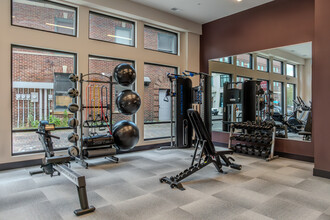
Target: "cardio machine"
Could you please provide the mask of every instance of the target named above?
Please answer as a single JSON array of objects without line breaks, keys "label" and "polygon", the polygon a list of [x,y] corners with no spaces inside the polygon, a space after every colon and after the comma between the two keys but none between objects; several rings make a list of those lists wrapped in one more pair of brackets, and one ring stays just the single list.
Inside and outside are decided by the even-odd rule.
[{"label": "cardio machine", "polygon": [[38,137],[43,147],[45,152],[45,156],[42,160],[41,169],[43,170],[35,171],[31,171],[30,174],[31,175],[43,173],[50,175],[52,178],[54,175],[63,175],[69,180],[76,185],[77,190],[80,204],[80,208],[74,211],[75,215],[79,216],[85,214],[90,213],[95,211],[95,206],[88,206],[88,200],[86,190],[86,182],[85,177],[75,172],[69,168],[71,157],[68,155],[59,156],[55,156],[54,152],[54,148],[52,138],[59,139],[61,138],[50,134],[55,130],[55,124],[49,124],[48,121],[40,121],[39,126],[37,131]]}]

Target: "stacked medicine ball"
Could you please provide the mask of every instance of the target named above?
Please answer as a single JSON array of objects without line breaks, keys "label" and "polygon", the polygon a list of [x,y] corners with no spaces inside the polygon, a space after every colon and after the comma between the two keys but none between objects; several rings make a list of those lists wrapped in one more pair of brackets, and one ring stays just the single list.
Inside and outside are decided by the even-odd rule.
[{"label": "stacked medicine ball", "polygon": [[[127,151],[131,149],[138,143],[139,139],[139,130],[133,122],[125,120],[122,120],[115,124],[113,128],[113,135],[115,144],[119,149],[123,151]],[[125,115],[132,115],[136,113],[139,109],[141,104],[141,100],[139,94],[129,89],[127,89],[118,94],[116,100],[116,104],[118,108],[119,112]],[[113,74],[114,78],[120,85],[125,87],[130,86],[135,82],[136,77],[136,73],[134,69],[131,65],[123,63],[116,66]]]}]

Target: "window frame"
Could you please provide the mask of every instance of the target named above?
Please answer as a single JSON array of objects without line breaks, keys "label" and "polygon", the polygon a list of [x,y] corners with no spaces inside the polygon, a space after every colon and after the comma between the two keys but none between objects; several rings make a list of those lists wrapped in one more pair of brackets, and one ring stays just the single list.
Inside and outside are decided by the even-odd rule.
[{"label": "window frame", "polygon": [[14,10],[13,1],[15,0],[10,0],[11,4],[10,14],[11,16],[10,21],[11,19],[11,26],[19,27],[21,28],[25,28],[33,30],[45,32],[57,34],[64,35],[64,36],[77,37],[78,35],[78,12],[78,7],[75,7],[71,5],[52,1],[50,0],[44,0],[47,2],[51,4],[58,5],[58,6],[70,8],[74,10],[75,12],[74,30],[74,35],[62,33],[52,31],[44,30],[36,28],[19,25],[13,23],[13,8]]},{"label": "window frame", "polygon": [[[242,81],[237,81],[237,78],[243,78],[247,80],[251,80],[254,78],[250,77],[237,75],[236,78],[235,82],[240,82]],[[244,82],[244,81],[243,80],[243,82]]]},{"label": "window frame", "polygon": [[[274,59],[272,61],[273,63],[272,64],[273,70],[272,68],[271,73],[282,75],[284,75],[284,62],[280,60]],[[274,72],[274,61],[280,62],[281,64],[280,73]]]},{"label": "window frame", "polygon": [[273,84],[273,89],[272,89],[274,92],[274,83],[280,83],[281,85],[281,100],[282,106],[280,106],[281,108],[281,112],[282,116],[284,113],[284,82],[280,81],[275,81],[274,79]]},{"label": "window frame", "polygon": [[[152,65],[156,66],[165,67],[174,68],[176,70],[176,74],[178,74],[180,69],[178,68],[180,67],[168,65],[156,63],[146,62],[144,62],[144,68],[146,64],[147,65]],[[145,141],[149,141],[165,139],[171,138],[171,136],[158,137],[150,138],[145,138],[143,135],[143,140]],[[170,121],[160,121],[156,122],[143,122],[143,131],[145,128],[144,124],[169,124],[172,122]],[[144,99],[144,95],[146,94],[143,94],[143,101]],[[174,122],[174,119],[173,120]]]},{"label": "window frame", "polygon": [[[36,131],[39,129],[34,129],[14,130],[13,127],[13,117],[12,113],[13,105],[12,99],[13,101],[13,49],[16,48],[20,48],[36,50],[45,51],[49,51],[57,53],[62,53],[72,55],[74,56],[74,73],[77,73],[78,69],[77,68],[78,54],[74,52],[64,51],[51,49],[34,47],[32,46],[28,46],[16,44],[11,44],[10,59],[11,64],[10,65],[10,73],[11,71],[10,78],[10,98],[11,102],[10,107],[11,107],[10,118],[11,142],[11,156],[16,156],[33,154],[45,152],[42,150],[33,151],[14,153],[13,150],[14,150],[13,143],[13,134],[15,133],[22,132],[20,133],[27,132]],[[73,129],[68,127],[59,127],[55,129],[58,130],[73,130],[77,133],[77,128]],[[66,150],[69,148],[55,148],[54,151],[61,151]],[[77,113],[74,113],[75,117],[77,118]],[[75,100],[77,104],[77,97]],[[76,89],[76,85],[75,83],[75,87]]]},{"label": "window frame", "polygon": [[293,87],[293,96],[295,101],[297,97],[297,89],[296,89],[297,87],[295,83],[287,83],[286,90],[286,113],[288,113],[288,106],[287,104],[288,100],[288,95],[287,97],[288,91],[288,85],[292,85]]},{"label": "window frame", "polygon": [[[119,45],[132,47],[136,47],[136,30],[137,22],[133,20],[126,19],[119,17],[111,15],[104,13],[97,12],[92,10],[89,10],[88,17],[88,39],[91,40],[103,42],[115,44]],[[133,44],[133,45],[124,44],[120,43],[103,40],[99,39],[93,38],[90,37],[90,31],[91,27],[90,16],[91,14],[95,14],[96,15],[105,17],[110,18],[124,22],[134,24],[134,30],[131,32],[134,33],[134,38],[132,38]]]},{"label": "window frame", "polygon": [[[152,29],[156,30],[173,34],[175,34],[177,38],[176,41],[176,46],[177,48],[176,53],[166,52],[167,51],[158,50],[147,48],[145,46],[145,41],[144,44],[144,49],[158,52],[163,53],[174,55],[178,56],[179,55],[180,43],[179,39],[180,35],[180,33],[173,31],[169,31],[171,30],[164,29],[147,24],[144,24],[144,26],[143,30],[144,32],[146,27]],[[159,37],[157,33],[157,35],[157,40]],[[157,41],[157,48],[158,46],[159,45]],[[166,66],[168,65],[164,65],[162,66]],[[145,36],[144,34],[143,36]],[[161,63],[160,65],[162,65]],[[168,67],[170,67],[169,65]]]},{"label": "window frame", "polygon": [[[297,66],[294,64],[290,63],[286,63],[286,70],[285,74],[286,76],[296,78],[297,72]],[[287,72],[288,74],[287,67],[289,65],[293,66],[293,76],[288,75]]]},{"label": "window frame", "polygon": [[[236,55],[236,65],[235,63],[236,67],[239,67],[247,69],[253,69],[251,70],[255,69],[253,67],[253,55],[250,53],[242,53],[244,54],[240,54]],[[237,65],[237,59],[238,61],[237,57],[240,55],[244,55],[245,54],[249,55],[249,63],[250,67],[246,67],[239,65]]]},{"label": "window frame", "polygon": [[268,73],[271,71],[269,71],[270,67],[270,62],[269,58],[264,57],[259,55],[257,55],[256,58],[256,65],[258,68],[258,58],[265,59],[267,61],[267,65],[266,70],[261,70],[260,68],[260,71],[257,67],[257,71]]}]

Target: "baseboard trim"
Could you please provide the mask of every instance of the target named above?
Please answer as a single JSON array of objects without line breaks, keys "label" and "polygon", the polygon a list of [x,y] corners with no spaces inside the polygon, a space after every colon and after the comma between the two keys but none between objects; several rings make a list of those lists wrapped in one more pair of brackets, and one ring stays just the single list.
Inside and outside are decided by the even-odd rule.
[{"label": "baseboard trim", "polygon": [[313,171],[313,175],[316,176],[330,179],[330,171],[327,171],[314,168]]},{"label": "baseboard trim", "polygon": [[279,156],[282,157],[290,159],[298,160],[302,161],[311,162],[313,163],[314,161],[314,157],[307,156],[301,155],[292,154],[283,152],[275,152],[274,154]]},{"label": "baseboard trim", "polygon": [[17,162],[13,162],[0,164],[0,171],[12,169],[27,167],[39,165],[41,164],[41,159],[35,159],[33,160],[21,161]]}]

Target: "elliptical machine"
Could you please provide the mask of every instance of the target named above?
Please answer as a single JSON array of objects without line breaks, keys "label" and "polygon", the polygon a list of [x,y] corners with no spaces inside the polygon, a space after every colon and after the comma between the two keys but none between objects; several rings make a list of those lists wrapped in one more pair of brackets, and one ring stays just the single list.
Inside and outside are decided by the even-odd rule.
[{"label": "elliptical machine", "polygon": [[75,210],[74,214],[78,216],[93,212],[95,211],[95,206],[88,206],[88,200],[86,190],[86,184],[85,177],[75,172],[69,168],[71,156],[67,155],[55,156],[53,143],[51,138],[59,139],[61,138],[50,134],[55,130],[55,124],[49,124],[48,121],[40,121],[38,129],[36,132],[40,141],[41,142],[45,152],[45,156],[42,160],[41,169],[43,170],[35,171],[31,171],[29,175],[41,174],[39,173],[44,173],[52,177],[56,175],[58,176],[62,174],[64,176],[69,180],[76,185],[79,200],[80,204],[80,209]]}]

